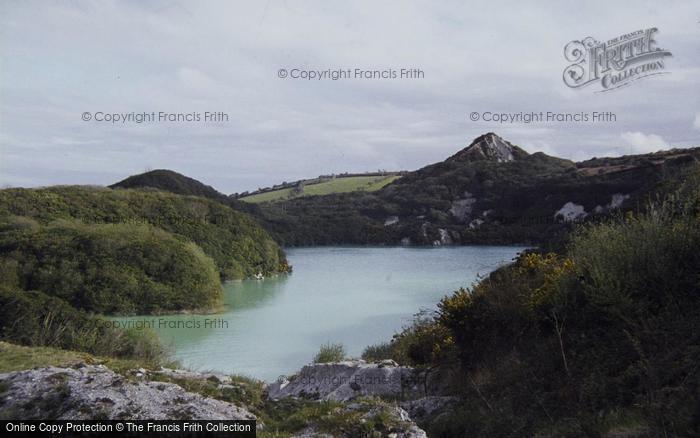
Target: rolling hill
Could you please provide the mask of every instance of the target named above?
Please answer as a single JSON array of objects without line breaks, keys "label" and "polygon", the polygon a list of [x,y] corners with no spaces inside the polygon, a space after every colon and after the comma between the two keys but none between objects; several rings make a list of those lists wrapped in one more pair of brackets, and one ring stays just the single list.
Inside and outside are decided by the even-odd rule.
[{"label": "rolling hill", "polygon": [[[251,214],[283,245],[374,244],[447,245],[456,244],[537,244],[563,234],[576,222],[591,220],[617,211],[636,208],[643,204],[664,181],[700,160],[700,148],[676,149],[649,154],[592,159],[578,163],[539,152],[531,154],[493,133],[486,133],[443,161],[382,180],[369,181],[356,175],[346,178],[307,180],[302,192],[288,196],[298,183],[284,183],[252,194],[226,196],[203,184],[173,172],[161,171],[132,177],[114,185],[120,187],[150,187],[190,194],[200,194]],[[366,190],[355,190],[359,184]]]},{"label": "rolling hill", "polygon": [[563,232],[576,222],[593,219],[620,209],[634,208],[644,203],[659,184],[669,177],[677,174],[700,158],[700,148],[671,150],[650,154],[612,158],[597,158],[577,163],[547,155],[541,152],[530,154],[493,133],[487,133],[477,138],[468,146],[445,160],[408,173],[380,190],[373,192],[356,192],[304,197],[272,203],[263,203],[255,214],[267,229],[284,245],[353,244],[407,244],[418,245],[481,244],[535,244]]},{"label": "rolling hill", "polygon": [[58,186],[39,189],[0,189],[0,285],[19,290],[34,290],[63,299],[76,308],[102,313],[145,313],[214,308],[221,302],[221,280],[246,278],[260,273],[266,275],[289,270],[282,250],[270,236],[252,217],[213,200],[152,190],[115,189],[75,186]]},{"label": "rolling hill", "polygon": [[364,175],[321,177],[311,180],[303,180],[288,184],[283,184],[269,189],[265,189],[246,195],[237,198],[242,201],[252,203],[273,202],[306,196],[313,196],[360,191],[371,192],[379,190],[385,186],[400,178],[399,174],[390,173],[386,174],[372,174]]}]

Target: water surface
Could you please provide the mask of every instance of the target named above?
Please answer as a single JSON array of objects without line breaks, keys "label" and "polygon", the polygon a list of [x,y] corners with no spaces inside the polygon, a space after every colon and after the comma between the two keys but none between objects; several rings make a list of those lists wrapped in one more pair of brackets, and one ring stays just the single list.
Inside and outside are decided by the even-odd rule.
[{"label": "water surface", "polygon": [[[464,246],[431,248],[387,247],[322,247],[291,249],[286,252],[294,270],[294,274],[261,280],[247,280],[225,284],[225,312],[218,315],[182,315],[162,317],[150,317],[163,340],[173,348],[174,356],[187,368],[248,375],[267,380],[291,373],[310,361],[324,342],[342,342],[351,356],[359,356],[366,346],[391,339],[392,335],[411,321],[413,315],[422,309],[434,310],[439,299],[459,288],[471,285],[480,277],[509,262],[523,247]],[[162,327],[175,324],[180,327]]]}]

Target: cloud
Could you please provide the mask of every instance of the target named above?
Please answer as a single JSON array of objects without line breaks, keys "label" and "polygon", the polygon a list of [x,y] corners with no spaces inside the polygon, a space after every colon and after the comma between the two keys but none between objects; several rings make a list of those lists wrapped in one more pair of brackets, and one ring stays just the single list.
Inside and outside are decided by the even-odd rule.
[{"label": "cloud", "polygon": [[696,113],[693,126],[695,127],[693,128],[700,130],[700,113]]},{"label": "cloud", "polygon": [[[700,86],[697,23],[686,18],[697,12],[696,0],[680,0],[672,7],[652,11],[599,0],[584,2],[573,15],[568,5],[509,5],[489,0],[475,0],[468,5],[460,2],[405,1],[400,9],[390,2],[356,1],[329,5],[321,0],[299,3],[277,0],[262,2],[159,2],[81,1],[48,3],[31,0],[0,3],[0,56],[3,60],[0,89],[0,184],[110,183],[146,168],[173,168],[228,193],[331,172],[418,168],[446,158],[484,132],[495,131],[509,141],[566,158],[583,159],[604,154],[624,142],[636,153],[671,145],[678,147],[700,144],[697,90]],[[568,88],[562,82],[564,44],[589,35],[603,41],[651,25],[659,28],[658,45],[673,52],[667,66],[672,73],[607,94]],[[82,112],[227,112],[230,122],[217,124],[95,124],[80,120]],[[469,121],[471,111],[572,113],[613,110],[618,122],[599,124],[504,124]],[[319,70],[348,68],[381,69],[422,68],[426,77],[415,80],[368,80],[306,81],[277,78],[279,68]]]},{"label": "cloud", "polygon": [[625,141],[630,148],[630,152],[635,153],[646,153],[655,152],[664,149],[668,149],[669,147],[668,143],[660,136],[655,134],[645,134],[641,132],[626,132],[621,135],[622,140]]}]

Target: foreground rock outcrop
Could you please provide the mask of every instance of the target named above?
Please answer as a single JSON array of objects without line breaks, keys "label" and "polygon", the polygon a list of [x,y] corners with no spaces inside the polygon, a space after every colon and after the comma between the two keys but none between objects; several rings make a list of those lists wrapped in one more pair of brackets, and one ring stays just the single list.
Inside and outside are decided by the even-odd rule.
[{"label": "foreground rock outcrop", "polygon": [[[368,418],[380,412],[386,417],[391,419],[392,423],[401,425],[396,432],[396,437],[425,437],[425,432],[415,423],[425,421],[454,406],[458,398],[447,395],[440,378],[431,378],[423,372],[410,367],[400,366],[392,360],[387,360],[377,363],[368,363],[362,360],[350,360],[341,362],[314,364],[303,367],[299,373],[279,380],[268,387],[268,395],[270,399],[297,398],[310,400],[343,402],[342,415],[365,406],[369,398],[377,404],[362,416]],[[300,436],[316,436],[311,432],[317,432],[312,427]]]},{"label": "foreground rock outcrop", "polygon": [[[0,374],[0,419],[191,419],[225,420],[240,419],[258,419],[258,429],[263,429],[262,418],[271,421],[273,426],[294,437],[341,436],[383,436],[397,438],[423,438],[427,436],[421,426],[453,403],[455,398],[434,394],[426,397],[426,390],[438,391],[437,383],[425,380],[425,374],[409,367],[401,366],[390,360],[375,363],[354,360],[336,363],[307,365],[297,374],[265,387],[263,382],[241,380],[222,374],[163,368],[157,370],[133,369],[117,373],[102,365],[78,363],[72,366],[48,367]],[[279,423],[280,410],[297,418],[290,423]],[[251,411],[263,416],[257,418]],[[244,397],[251,390],[250,397]]]},{"label": "foreground rock outcrop", "polygon": [[268,391],[270,399],[278,399],[288,397],[300,397],[312,399],[342,401],[347,401],[362,396],[378,396],[386,398],[398,399],[415,398],[422,394],[422,383],[418,372],[409,367],[398,366],[394,361],[389,360],[376,364],[358,360],[340,362],[315,364],[304,366],[298,374],[286,378],[282,378],[268,387]]},{"label": "foreground rock outcrop", "polygon": [[[397,406],[373,400],[369,402],[344,404],[334,412],[334,416],[352,418],[354,428],[343,430],[338,430],[333,433],[324,432],[318,424],[311,424],[299,432],[292,434],[293,438],[306,438],[317,437],[332,438],[340,436],[384,436],[394,438],[427,438],[426,432],[416,425],[405,410]],[[369,425],[381,424],[381,432]],[[372,433],[377,435],[368,435]]]},{"label": "foreground rock outcrop", "polygon": [[172,383],[131,379],[116,373],[101,365],[79,365],[73,368],[63,368],[51,367],[0,374],[0,419],[140,419],[243,420],[256,418],[252,413],[236,405],[185,391],[182,387]]}]

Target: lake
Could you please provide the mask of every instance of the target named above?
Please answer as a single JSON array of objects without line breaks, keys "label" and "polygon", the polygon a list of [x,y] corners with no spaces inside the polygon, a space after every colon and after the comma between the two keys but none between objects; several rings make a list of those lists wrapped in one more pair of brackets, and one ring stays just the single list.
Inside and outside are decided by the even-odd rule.
[{"label": "lake", "polygon": [[182,315],[132,318],[118,318],[122,321],[150,320],[165,343],[171,346],[174,357],[189,369],[247,375],[270,381],[293,372],[311,361],[321,344],[328,342],[342,342],[350,356],[359,357],[366,346],[390,340],[392,335],[411,322],[413,315],[422,309],[433,310],[440,299],[460,287],[467,287],[496,268],[510,262],[523,247],[498,246],[457,246],[430,248],[400,247],[321,247],[290,249],[286,253],[294,269],[294,274],[261,280],[249,280],[225,283],[225,312],[215,315]]}]

